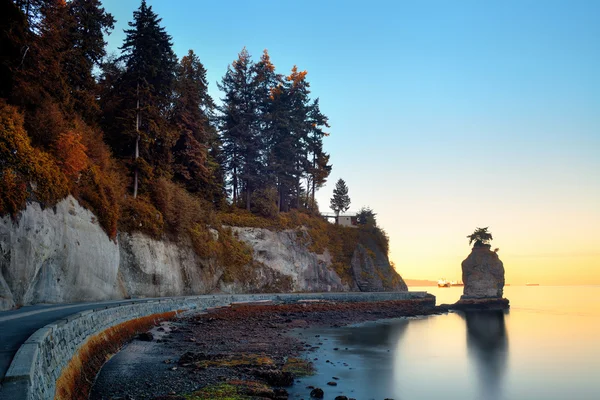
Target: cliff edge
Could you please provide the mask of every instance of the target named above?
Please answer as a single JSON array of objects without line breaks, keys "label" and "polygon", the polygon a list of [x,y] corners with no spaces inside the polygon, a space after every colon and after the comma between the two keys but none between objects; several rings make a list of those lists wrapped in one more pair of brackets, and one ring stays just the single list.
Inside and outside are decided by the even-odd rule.
[{"label": "cliff edge", "polygon": [[[406,285],[390,264],[385,251],[368,235],[354,228],[345,228],[356,241],[339,239],[327,242],[331,248],[317,246],[309,228],[299,227],[295,229],[278,229],[231,226],[231,232],[241,242],[247,244],[252,260],[241,266],[210,256],[201,257],[189,241],[160,240],[139,232],[119,233],[115,240],[110,239],[100,225],[96,216],[69,196],[52,208],[42,209],[38,203],[32,203],[13,220],[9,215],[0,219],[0,309],[4,310],[29,304],[92,301],[138,297],[157,297],[227,292],[225,293],[352,291],[407,291]],[[218,244],[219,234],[215,229],[209,242]]]}]

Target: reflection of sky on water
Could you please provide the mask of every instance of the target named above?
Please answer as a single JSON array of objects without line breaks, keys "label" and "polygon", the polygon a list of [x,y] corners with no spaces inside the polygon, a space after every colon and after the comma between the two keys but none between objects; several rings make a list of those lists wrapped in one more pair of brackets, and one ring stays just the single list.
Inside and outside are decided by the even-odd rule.
[{"label": "reflection of sky on water", "polygon": [[[600,287],[547,289],[534,291],[528,288],[511,288],[509,294],[512,304],[511,313],[453,313],[416,319],[398,319],[341,328],[327,328],[302,330],[302,337],[311,343],[323,343],[318,351],[308,356],[319,359],[314,363],[319,372],[317,376],[307,378],[290,390],[293,399],[296,394],[308,399],[307,384],[322,387],[326,393],[325,399],[332,399],[341,394],[358,399],[373,399],[392,398],[405,400],[426,399],[488,400],[526,400],[535,399],[562,400],[568,398],[580,400],[597,399],[600,392],[600,379],[595,377],[600,369],[600,315],[599,311]],[[334,377],[339,377],[338,386],[332,388],[325,384]],[[565,307],[560,307],[558,296],[565,296]],[[574,298],[578,298],[580,307],[576,309]]]}]

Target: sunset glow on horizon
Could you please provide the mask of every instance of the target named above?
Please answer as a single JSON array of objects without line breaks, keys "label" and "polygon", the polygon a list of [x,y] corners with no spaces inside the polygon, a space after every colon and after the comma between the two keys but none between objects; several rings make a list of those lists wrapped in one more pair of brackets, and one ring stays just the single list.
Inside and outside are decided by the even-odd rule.
[{"label": "sunset glow on horizon", "polygon": [[[390,258],[403,278],[461,280],[461,263],[471,251],[466,236],[476,228],[488,226],[506,270],[506,282],[514,285],[532,282],[544,285],[600,284],[600,112],[600,23],[600,1],[517,1],[331,2],[309,1],[300,4],[280,1],[217,3],[182,1],[175,8],[170,1],[148,0],[173,38],[174,49],[180,57],[193,48],[206,68],[210,92],[215,100],[223,97],[216,85],[244,45],[255,59],[267,48],[278,72],[286,73],[296,64],[307,71],[313,97],[320,97],[320,107],[332,126],[324,143],[325,151],[331,154],[332,172],[326,185],[316,193],[321,212],[330,212],[329,203],[336,180],[343,178],[348,185],[352,212],[369,205],[390,237]],[[103,5],[118,21],[109,40],[109,51],[116,51],[139,0],[104,0]]]}]

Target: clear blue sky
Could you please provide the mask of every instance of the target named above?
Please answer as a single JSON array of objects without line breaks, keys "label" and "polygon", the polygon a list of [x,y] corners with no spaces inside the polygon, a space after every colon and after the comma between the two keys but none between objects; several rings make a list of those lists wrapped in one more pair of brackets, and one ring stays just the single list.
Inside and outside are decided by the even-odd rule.
[{"label": "clear blue sky", "polygon": [[[175,51],[180,57],[193,48],[207,69],[213,98],[220,98],[216,85],[244,45],[256,59],[266,47],[280,73],[287,73],[294,64],[307,71],[313,95],[321,99],[321,110],[330,117],[331,133],[325,144],[334,167],[329,184],[318,193],[321,211],[327,211],[334,182],[341,177],[348,183],[354,211],[365,204],[374,208],[391,239],[391,255],[402,275],[415,278],[460,278],[460,262],[469,251],[465,237],[477,226],[490,226],[507,268],[507,277],[517,282],[534,280],[550,271],[560,283],[575,273],[583,283],[591,275],[600,284],[600,262],[600,240],[596,235],[600,220],[600,1],[302,1],[190,1],[148,0],[173,39]],[[104,6],[118,21],[114,32],[109,38],[109,48],[115,51],[125,37],[122,32],[140,0],[104,0]]]}]

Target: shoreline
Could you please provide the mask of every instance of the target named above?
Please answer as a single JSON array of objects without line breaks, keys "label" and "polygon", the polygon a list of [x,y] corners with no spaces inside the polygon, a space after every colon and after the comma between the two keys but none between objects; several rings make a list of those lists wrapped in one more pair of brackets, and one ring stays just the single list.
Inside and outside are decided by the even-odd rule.
[{"label": "shoreline", "polygon": [[98,375],[90,396],[91,400],[125,398],[166,400],[235,398],[244,399],[257,398],[288,399],[286,387],[290,387],[298,378],[311,372],[313,363],[305,362],[310,350],[318,349],[293,332],[315,327],[335,328],[364,322],[403,317],[412,317],[440,314],[445,311],[435,306],[435,298],[431,296],[423,299],[352,303],[318,302],[276,305],[238,304],[201,313],[187,314],[174,321],[162,324],[152,330],[150,335],[142,335],[131,342],[105,364]]}]

